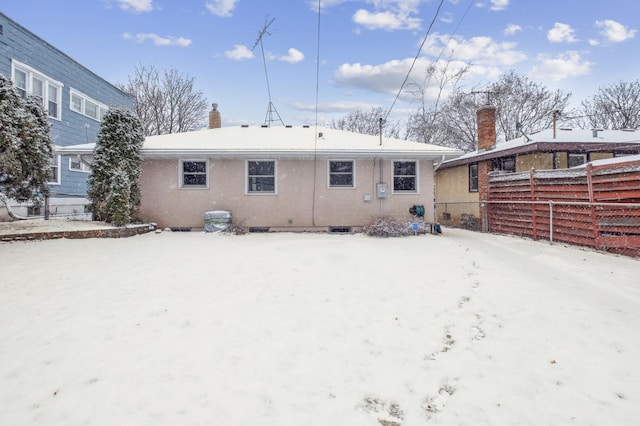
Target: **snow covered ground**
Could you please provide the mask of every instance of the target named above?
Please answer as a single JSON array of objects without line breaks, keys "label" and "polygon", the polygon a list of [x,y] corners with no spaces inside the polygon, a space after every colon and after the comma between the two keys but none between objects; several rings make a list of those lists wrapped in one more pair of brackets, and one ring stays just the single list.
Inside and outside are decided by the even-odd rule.
[{"label": "snow covered ground", "polygon": [[633,425],[640,417],[640,261],[542,242],[445,229],[444,234],[381,240],[360,235],[297,234],[254,234],[242,236],[198,233],[153,233],[125,239],[60,240],[0,243],[0,425],[428,425]]}]

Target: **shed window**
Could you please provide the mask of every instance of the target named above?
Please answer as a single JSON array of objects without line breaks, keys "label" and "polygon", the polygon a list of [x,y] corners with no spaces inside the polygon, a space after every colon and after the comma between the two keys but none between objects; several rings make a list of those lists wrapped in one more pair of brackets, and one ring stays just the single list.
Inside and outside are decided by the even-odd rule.
[{"label": "shed window", "polygon": [[579,153],[581,154],[573,153],[569,153],[568,156],[568,166],[569,168],[579,166],[586,163],[587,161],[587,154],[585,153]]},{"label": "shed window", "polygon": [[469,192],[478,192],[478,165],[479,164],[475,163],[469,165]]}]

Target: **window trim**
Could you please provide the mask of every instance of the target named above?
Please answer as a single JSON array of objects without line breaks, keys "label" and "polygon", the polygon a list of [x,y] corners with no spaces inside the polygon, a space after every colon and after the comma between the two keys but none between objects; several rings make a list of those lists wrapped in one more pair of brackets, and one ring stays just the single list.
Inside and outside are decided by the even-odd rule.
[{"label": "window trim", "polygon": [[[60,121],[61,119],[62,91],[64,84],[25,64],[13,59],[11,61],[11,81],[15,83],[16,70],[26,75],[25,88],[17,88],[22,92],[24,92],[27,96],[33,94],[33,77],[43,82],[44,96],[42,100],[44,109],[47,111],[47,117]],[[49,112],[49,106],[50,102],[56,103],[56,115],[51,115]],[[49,96],[50,86],[51,86],[58,90],[54,100],[50,99]]]},{"label": "window trim", "polygon": [[[56,179],[47,182],[48,185],[61,185],[61,165],[62,167],[61,159],[61,155],[54,155],[52,159],[53,160],[54,158],[56,163],[55,167],[56,169],[55,176],[56,174]],[[52,168],[53,164],[52,165],[53,161],[50,161],[50,168]]]},{"label": "window trim", "polygon": [[[393,160],[391,166],[392,184],[391,182],[392,190],[392,194],[419,194],[419,160]],[[397,190],[395,184],[395,180],[396,176],[411,176],[409,175],[395,175],[395,163],[415,163],[415,175],[412,175],[415,181],[415,190]]]},{"label": "window trim", "polygon": [[[101,122],[105,114],[109,110],[108,106],[88,96],[76,89],[70,86],[69,97],[69,109],[74,112],[82,115],[96,121]],[[86,112],[86,108],[87,102],[89,102],[96,105],[97,109],[97,117],[94,117]],[[74,108],[74,104],[73,99],[74,96],[80,98],[80,106],[79,110]]]},{"label": "window trim", "polygon": [[[327,188],[332,189],[356,189],[356,161],[351,159],[328,159],[327,162]],[[331,162],[349,162],[352,164],[352,168],[351,175],[352,181],[351,185],[331,185],[331,174],[332,176],[331,167]],[[332,172],[345,175],[348,173],[340,172]]]},{"label": "window trim", "polygon": [[[278,167],[277,160],[273,159],[245,159],[245,195],[277,195],[278,191],[278,186],[277,177]],[[274,178],[274,187],[273,191],[251,191],[249,187],[249,162],[272,162],[274,165],[273,180]],[[254,175],[257,176],[269,176],[267,175]]]},{"label": "window trim", "polygon": [[[471,192],[475,193],[479,192],[479,177],[478,172],[479,170],[478,163],[470,163],[468,168],[469,186],[469,192]],[[475,179],[473,176],[472,172],[472,168],[475,168]],[[472,185],[475,180],[475,187]]]},{"label": "window trim", "polygon": [[[196,190],[209,189],[210,180],[209,161],[208,159],[179,159],[178,178],[178,184],[179,189],[192,190]],[[184,163],[190,162],[201,162],[205,163],[205,171],[206,181],[205,185],[184,185]]]}]

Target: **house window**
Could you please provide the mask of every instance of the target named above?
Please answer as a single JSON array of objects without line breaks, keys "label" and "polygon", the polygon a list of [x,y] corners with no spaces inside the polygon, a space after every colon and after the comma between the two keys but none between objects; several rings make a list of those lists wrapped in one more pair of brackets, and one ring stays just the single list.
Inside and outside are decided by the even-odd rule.
[{"label": "house window", "polygon": [[84,115],[100,122],[108,109],[106,105],[102,104],[95,100],[72,88],[70,91],[70,108],[71,110]]},{"label": "house window", "polygon": [[86,163],[82,162],[79,158],[75,157],[71,157],[70,159],[69,157],[69,170],[72,171],[82,172],[86,173],[90,173],[91,169],[90,168]]},{"label": "house window", "polygon": [[492,170],[496,171],[511,172],[516,172],[516,156],[511,156],[509,157],[496,158],[492,160]]},{"label": "house window", "polygon": [[354,161],[350,160],[329,160],[329,187],[333,188],[346,187],[353,188],[355,180],[354,177],[355,170],[354,169]]},{"label": "house window", "polygon": [[63,84],[49,77],[26,65],[12,60],[12,79],[17,90],[20,96],[25,98],[29,95],[32,95],[39,99],[43,106],[47,109],[49,117],[60,120],[60,112],[61,96]]},{"label": "house window", "polygon": [[394,192],[417,192],[417,163],[414,161],[393,161],[393,188]]},{"label": "house window", "polygon": [[247,160],[247,193],[275,193],[275,184],[276,162],[273,160],[261,160],[259,161]]},{"label": "house window", "polygon": [[208,188],[208,160],[180,160],[180,178],[181,188]]},{"label": "house window", "polygon": [[568,156],[568,166],[569,168],[579,166],[583,164],[587,163],[587,155],[586,153],[580,154],[573,153],[569,153]]},{"label": "house window", "polygon": [[469,192],[478,192],[478,165],[479,164],[475,163],[469,165]]},{"label": "house window", "polygon": [[60,185],[60,170],[61,156],[54,156],[50,159],[49,166],[50,164],[49,174],[49,178],[48,183],[54,185]]}]

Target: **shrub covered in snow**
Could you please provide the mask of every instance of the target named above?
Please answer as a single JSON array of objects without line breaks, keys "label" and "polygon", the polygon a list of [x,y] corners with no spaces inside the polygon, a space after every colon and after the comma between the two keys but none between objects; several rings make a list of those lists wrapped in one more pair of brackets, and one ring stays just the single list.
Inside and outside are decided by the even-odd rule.
[{"label": "shrub covered in snow", "polygon": [[24,99],[16,92],[12,82],[0,74],[0,191],[8,197],[23,201],[30,201],[38,205],[49,192],[48,184],[50,171],[50,160],[52,156],[52,148],[50,136],[50,126],[42,102],[36,98],[30,96]]},{"label": "shrub covered in snow", "polygon": [[121,226],[131,222],[135,216],[140,202],[139,178],[141,171],[141,160],[140,151],[144,138],[141,124],[136,116],[128,110],[115,107],[109,109],[103,120],[96,145],[89,184],[88,196],[92,203],[91,209],[97,219],[111,222],[117,226]]},{"label": "shrub covered in snow", "polygon": [[411,226],[411,221],[406,219],[388,215],[383,215],[375,218],[363,227],[362,231],[369,236],[386,237],[397,237],[413,235],[414,233]]}]

